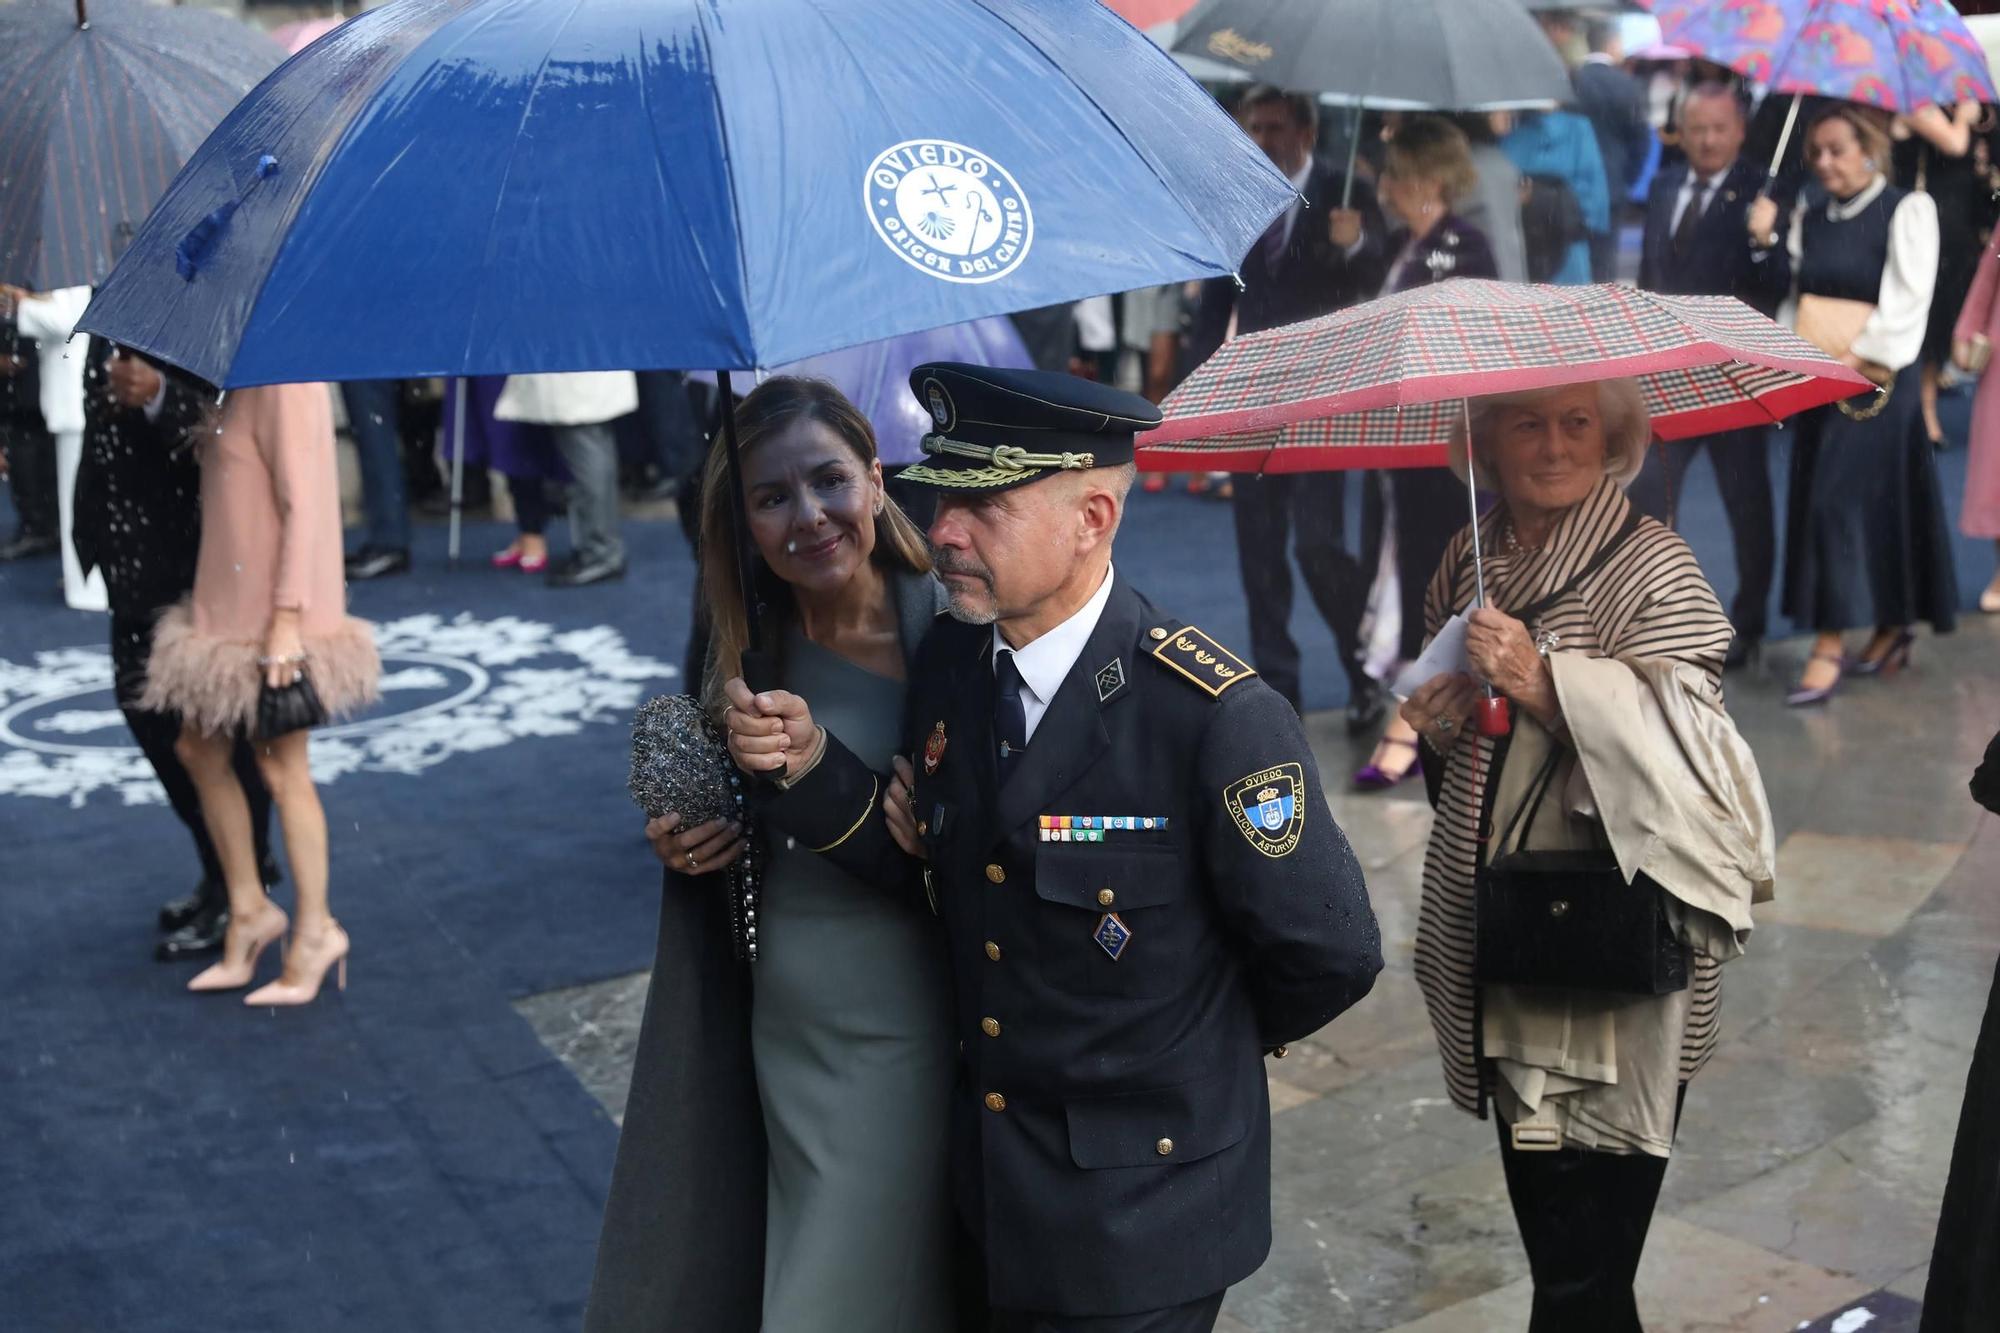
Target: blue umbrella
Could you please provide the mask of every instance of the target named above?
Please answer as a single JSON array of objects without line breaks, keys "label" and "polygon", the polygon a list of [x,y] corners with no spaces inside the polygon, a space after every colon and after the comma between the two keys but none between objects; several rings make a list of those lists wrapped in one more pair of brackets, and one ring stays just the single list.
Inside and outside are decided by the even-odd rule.
[{"label": "blue umbrella", "polygon": [[1118,290],[1228,273],[1293,192],[1203,90],[1142,35],[1093,0],[401,0],[355,18],[289,62],[243,101],[187,165],[88,310],[82,326],[227,386],[303,380],[637,368],[752,369],[936,326]]},{"label": "blue umbrella", "polygon": [[278,64],[284,53],[274,42],[241,23],[209,10],[174,8],[128,0],[23,0],[0,5],[0,279],[40,291],[99,283],[187,158],[237,101]]},{"label": "blue umbrella", "polygon": [[[1034,368],[1032,358],[1010,319],[991,317],[822,354],[772,369],[770,373],[825,379],[835,385],[868,419],[874,429],[881,463],[892,467],[922,461],[921,438],[935,428],[929,412],[909,390],[911,372],[919,365],[941,361],[1022,369]],[[712,383],[716,377],[710,372],[696,372],[689,378]]]}]

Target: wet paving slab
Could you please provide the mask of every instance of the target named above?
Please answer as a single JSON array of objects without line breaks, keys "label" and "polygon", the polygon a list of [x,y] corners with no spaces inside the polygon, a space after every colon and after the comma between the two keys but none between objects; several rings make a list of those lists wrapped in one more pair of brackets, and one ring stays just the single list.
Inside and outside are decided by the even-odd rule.
[{"label": "wet paving slab", "polygon": [[[1907,1333],[1915,1324],[1966,1073],[2000,942],[2000,833],[1967,798],[1965,784],[2000,714],[2000,625],[1977,619],[1952,637],[1920,641],[1916,666],[1894,679],[1854,684],[1823,710],[1802,714],[1781,705],[1805,644],[1773,644],[1760,671],[1729,678],[1731,712],[1754,747],[1771,798],[1780,841],[1778,900],[1762,910],[1747,954],[1724,971],[1723,1044],[1693,1085],[1639,1280],[1640,1305],[1651,1333]],[[1525,1327],[1530,1290],[1491,1127],[1450,1106],[1410,962],[1429,812],[1417,782],[1377,796],[1329,790],[1330,803],[1366,868],[1390,964],[1367,1002],[1272,1064],[1274,1243],[1269,1261],[1228,1296],[1220,1332],[1492,1333]],[[615,1117],[621,1112],[647,979],[639,974],[519,1001],[520,1011]],[[1332,713],[1307,719],[1322,772],[1333,787],[1367,757]]]}]

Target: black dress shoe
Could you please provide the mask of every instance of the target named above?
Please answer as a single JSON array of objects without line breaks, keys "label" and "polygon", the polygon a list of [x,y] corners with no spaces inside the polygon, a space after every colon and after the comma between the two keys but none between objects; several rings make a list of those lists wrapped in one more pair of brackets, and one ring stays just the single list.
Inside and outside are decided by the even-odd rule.
[{"label": "black dress shoe", "polygon": [[225,906],[199,912],[185,924],[163,937],[156,946],[155,956],[158,961],[173,962],[196,958],[219,952],[223,946],[230,915]]},{"label": "black dress shoe", "polygon": [[1743,669],[1759,659],[1761,655],[1761,639],[1746,637],[1739,634],[1733,640],[1724,657],[1723,664],[1724,671],[1734,671]]},{"label": "black dress shoe", "polygon": [[624,559],[588,559],[573,554],[560,564],[551,568],[547,576],[549,586],[559,588],[576,587],[625,578],[628,566]]},{"label": "black dress shoe", "polygon": [[164,903],[159,912],[159,923],[162,931],[171,932],[176,931],[186,925],[211,901],[226,901],[226,896],[220,887],[204,879],[190,894]]},{"label": "black dress shoe", "polygon": [[59,543],[55,537],[36,534],[23,534],[0,546],[0,562],[8,562],[57,554],[59,550]]},{"label": "black dress shoe", "polygon": [[346,559],[345,566],[346,577],[351,581],[370,580],[390,575],[406,573],[411,570],[411,558],[408,549],[398,549],[365,547]]},{"label": "black dress shoe", "polygon": [[1387,711],[1387,693],[1373,680],[1352,687],[1346,711],[1346,730],[1351,737],[1374,731],[1379,727]]}]

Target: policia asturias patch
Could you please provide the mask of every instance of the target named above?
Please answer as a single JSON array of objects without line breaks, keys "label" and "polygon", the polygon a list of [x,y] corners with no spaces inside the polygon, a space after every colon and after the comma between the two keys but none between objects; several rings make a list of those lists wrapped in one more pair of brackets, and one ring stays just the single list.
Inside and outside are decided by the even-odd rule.
[{"label": "policia asturias patch", "polygon": [[1301,839],[1305,809],[1302,797],[1305,782],[1302,764],[1289,762],[1249,775],[1227,788],[1223,801],[1245,839],[1264,856],[1276,858],[1291,854]]}]

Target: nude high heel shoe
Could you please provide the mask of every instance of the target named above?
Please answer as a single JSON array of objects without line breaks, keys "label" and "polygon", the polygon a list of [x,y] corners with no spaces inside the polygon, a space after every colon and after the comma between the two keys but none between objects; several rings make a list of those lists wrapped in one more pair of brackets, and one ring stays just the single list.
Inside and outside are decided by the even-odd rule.
[{"label": "nude high heel shoe", "polygon": [[211,965],[189,981],[186,988],[189,992],[211,992],[241,989],[252,982],[261,954],[273,941],[281,941],[289,927],[289,919],[284,911],[274,905],[267,905],[267,909],[247,925],[232,920],[226,932],[223,959]]},{"label": "nude high heel shoe", "polygon": [[336,970],[336,987],[344,992],[346,984],[346,962],[350,947],[349,937],[337,922],[329,922],[328,928],[309,944],[303,938],[295,939],[281,977],[245,997],[245,1006],[299,1006],[309,1004],[318,996],[329,970]]}]

